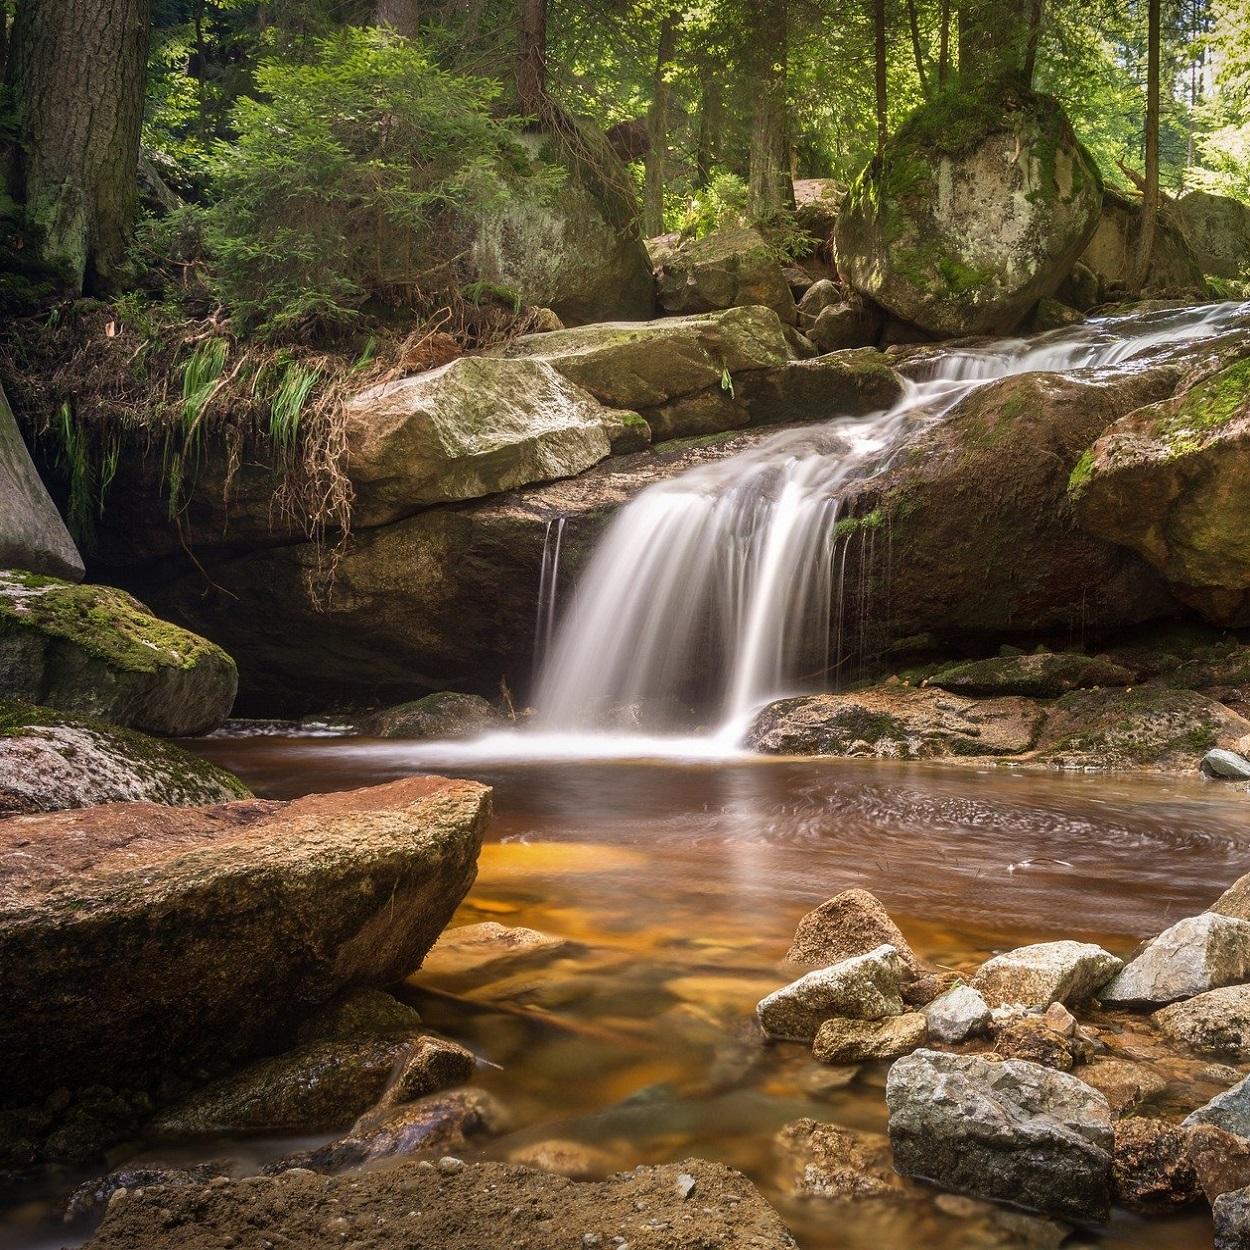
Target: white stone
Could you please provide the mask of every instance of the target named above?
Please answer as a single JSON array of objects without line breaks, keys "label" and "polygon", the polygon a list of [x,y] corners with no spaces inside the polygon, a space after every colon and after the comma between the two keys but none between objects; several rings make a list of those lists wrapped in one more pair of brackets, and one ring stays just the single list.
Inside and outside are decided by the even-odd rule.
[{"label": "white stone", "polygon": [[988,960],[973,977],[972,985],[991,1006],[1017,1005],[1045,1010],[1053,1002],[1079,1002],[1089,998],[1112,976],[1122,968],[1122,961],[1095,944],[1059,941],[1021,947]]},{"label": "white stone", "polygon": [[929,1036],[932,1041],[954,1044],[985,1031],[991,1023],[992,1013],[982,994],[968,985],[957,985],[934,1000],[924,1010]]},{"label": "white stone", "polygon": [[1250,922],[1211,912],[1181,920],[1152,940],[1100,993],[1101,1000],[1110,1003],[1166,1003],[1245,981],[1250,975]]}]

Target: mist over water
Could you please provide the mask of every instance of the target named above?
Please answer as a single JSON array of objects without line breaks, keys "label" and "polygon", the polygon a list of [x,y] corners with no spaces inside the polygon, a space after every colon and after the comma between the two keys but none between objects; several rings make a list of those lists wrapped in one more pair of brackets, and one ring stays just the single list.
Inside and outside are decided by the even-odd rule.
[{"label": "mist over water", "polygon": [[848,483],[883,471],[906,444],[977,388],[1002,377],[1032,372],[1127,371],[1159,364],[1173,351],[1223,332],[1250,313],[1250,305],[1231,303],[1103,318],[1048,334],[932,353],[917,367],[895,407],[866,417],[832,417],[825,423],[784,431],[745,452],[649,487],[617,513],[553,629],[559,550],[545,560],[538,629],[547,644],[535,698],[540,728],[554,735],[595,729],[620,708],[642,709],[648,724],[676,725],[669,708],[696,688],[722,747],[734,744],[752,711],[770,700],[810,688],[829,688],[848,642],[843,593],[848,539],[854,525],[841,508]]}]

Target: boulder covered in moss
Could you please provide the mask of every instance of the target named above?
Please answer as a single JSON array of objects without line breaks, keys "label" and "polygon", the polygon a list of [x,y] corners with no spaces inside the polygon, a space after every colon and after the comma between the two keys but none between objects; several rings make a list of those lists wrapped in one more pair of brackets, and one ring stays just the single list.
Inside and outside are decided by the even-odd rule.
[{"label": "boulder covered in moss", "polygon": [[758,712],[745,735],[745,746],[770,754],[931,759],[1022,754],[1032,747],[1045,716],[1037,704],[1024,698],[969,699],[935,690],[909,688],[900,684],[886,684],[855,693],[805,696],[777,701]]},{"label": "boulder covered in moss", "polygon": [[1052,706],[1038,744],[1037,758],[1062,768],[1111,770],[1149,768],[1170,771],[1196,771],[1205,753],[1216,746],[1240,751],[1250,744],[1250,722],[1223,705],[1197,692],[1146,686],[1129,689],[1080,690],[1065,695]]},{"label": "boulder covered in moss", "polygon": [[1195,189],[1178,200],[1173,211],[1180,220],[1189,243],[1203,273],[1220,278],[1233,279],[1250,277],[1250,205],[1232,197]]},{"label": "boulder covered in moss", "polygon": [[667,312],[677,314],[698,313],[742,306],[763,306],[771,308],[786,324],[796,324],[798,312],[777,251],[757,229],[744,226],[725,227],[699,239],[688,240],[664,253],[656,270],[660,306]]},{"label": "boulder covered in moss", "polygon": [[246,787],[234,775],[168,742],[101,722],[67,717],[52,710],[0,698],[0,816],[87,807],[103,803],[143,801],[179,805],[217,803],[250,796]]},{"label": "boulder covered in moss", "polygon": [[174,736],[202,734],[218,727],[228,717],[238,688],[235,662],[218,645],[154,616],[135,597],[109,586],[83,585],[22,572],[0,570],[0,695],[153,733]]},{"label": "boulder covered in moss", "polygon": [[1073,689],[1098,686],[1126,686],[1134,682],[1135,672],[1107,658],[1073,653],[1040,652],[1035,654],[1003,656],[951,665],[930,676],[925,684],[968,695],[1016,694],[1037,697],[1057,697]]},{"label": "boulder covered in moss", "polygon": [[447,691],[435,693],[424,698],[372,713],[357,722],[357,731],[364,736],[391,739],[456,739],[476,736],[504,726],[508,722],[505,716],[481,696]]},{"label": "boulder covered in moss", "polygon": [[[1134,272],[1142,217],[1141,197],[1108,186],[1105,191],[1101,214],[1080,260],[1096,277],[1103,292],[1134,290]],[[1151,260],[1143,287],[1146,292],[1200,298],[1207,291],[1202,268],[1182,228],[1170,210],[1164,210],[1158,220]]]},{"label": "boulder covered in moss", "polygon": [[9,1060],[0,1071],[0,1105],[37,1103],[59,1087],[99,1086],[155,1091],[167,1080],[196,1080],[233,1062],[281,1049],[320,1007],[353,989],[393,984],[417,968],[470,886],[490,809],[489,788],[470,782],[415,776],[386,785],[280,803],[249,800],[189,809],[130,802],[0,822],[0,1044]]},{"label": "boulder covered in moss", "polygon": [[0,568],[19,568],[79,581],[84,573],[83,562],[69,533],[34,466],[4,392],[0,388]]},{"label": "boulder covered in moss", "polygon": [[1086,531],[1134,550],[1163,574],[1178,595],[1215,624],[1250,625],[1250,360],[1243,360],[1224,369],[1180,395],[1131,412],[1109,428],[1083,456],[1071,475],[1070,490],[1077,516]]},{"label": "boulder covered in moss", "polygon": [[514,199],[480,219],[468,259],[478,281],[513,291],[521,303],[551,308],[567,325],[614,320],[643,320],[655,314],[655,296],[651,264],[641,232],[638,205],[629,173],[604,135],[590,123],[565,117],[558,128],[531,131],[518,136],[536,173],[554,174],[559,184],[548,193]]},{"label": "boulder covered in moss", "polygon": [[1060,105],[1053,98],[1012,88],[989,94],[969,94],[963,83],[924,105],[909,118],[852,185],[838,220],[836,242],[839,271],[858,291],[900,319],[938,337],[1010,332],[1040,299],[1053,294],[1080,255],[1097,223],[1103,187],[1095,161],[1077,140]]},{"label": "boulder covered in moss", "polygon": [[422,506],[479,497],[529,484],[574,475],[608,456],[614,440],[626,431],[626,414],[610,409],[543,360],[464,357],[434,370],[378,385],[352,398],[343,409],[354,498],[353,521],[358,525],[378,525],[410,514]]},{"label": "boulder covered in moss", "polygon": [[871,348],[844,351],[748,374],[736,390],[753,426],[829,420],[839,417],[862,416],[893,407],[903,396],[903,383],[883,355]]}]

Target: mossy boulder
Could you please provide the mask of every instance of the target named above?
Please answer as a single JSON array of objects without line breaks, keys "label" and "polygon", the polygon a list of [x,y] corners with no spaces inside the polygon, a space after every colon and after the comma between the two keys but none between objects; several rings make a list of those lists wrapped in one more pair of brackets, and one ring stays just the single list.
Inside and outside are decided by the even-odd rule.
[{"label": "mossy boulder", "polygon": [[1031,700],[1016,698],[973,700],[935,690],[913,689],[896,682],[849,694],[824,694],[780,700],[765,707],[756,716],[745,735],[745,744],[764,753],[853,757],[881,757],[911,760],[1022,754],[1033,746],[1045,715]]},{"label": "mossy boulder", "polygon": [[840,352],[748,374],[736,390],[753,426],[828,420],[844,416],[861,416],[890,408],[902,398],[903,383],[882,354],[870,348]]},{"label": "mossy boulder", "polygon": [[625,432],[627,415],[610,409],[543,360],[464,357],[430,372],[378,385],[354,397],[343,407],[353,493],[353,520],[358,525],[378,525],[410,514],[423,506],[484,496],[536,482],[572,476],[608,456],[615,438]]},{"label": "mossy boulder", "polygon": [[911,116],[852,185],[838,220],[836,243],[839,272],[855,289],[899,318],[937,337],[1006,332],[1018,325],[1040,298],[1052,295],[1080,255],[1095,228],[1102,199],[1102,183],[1095,161],[1077,140],[1060,105],[1052,98],[1009,87],[991,94],[971,94],[964,82],[927,103]]},{"label": "mossy boulder", "polygon": [[1250,360],[1241,360],[1176,396],[1130,413],[1110,427],[1082,457],[1071,474],[1070,489],[1077,517],[1088,532],[1136,551],[1162,573],[1179,596],[1216,624],[1250,624]]},{"label": "mossy boulder", "polygon": [[1234,750],[1246,747],[1250,723],[1223,705],[1197,692],[1146,686],[1123,690],[1081,690],[1064,695],[1052,706],[1039,742],[1036,758],[1061,767],[1114,770],[1146,768],[1174,771],[1196,771],[1205,753],[1216,746]]},{"label": "mossy boulder", "polygon": [[518,137],[536,172],[557,170],[561,183],[550,195],[512,200],[480,220],[468,256],[477,280],[515,291],[521,303],[551,308],[567,325],[622,319],[643,320],[655,314],[655,296],[651,266],[640,228],[637,203],[629,173],[605,137],[590,122],[568,119],[558,130],[532,130]]},{"label": "mossy boulder", "polygon": [[512,359],[543,360],[609,407],[640,412],[716,386],[731,391],[740,374],[781,365],[793,358],[782,323],[773,310],[754,306],[688,316],[667,318],[640,324],[620,323],[594,325],[522,337],[493,353]]},{"label": "mossy boulder", "polygon": [[[1102,209],[1096,227],[1079,259],[1094,273],[1103,291],[1132,290],[1142,215],[1141,197],[1108,186],[1105,191]],[[1206,287],[1201,266],[1183,230],[1171,211],[1165,210],[1159,216],[1151,261],[1146,276],[1144,289],[1148,292],[1195,297],[1205,295]]]},{"label": "mossy boulder", "polygon": [[376,712],[358,721],[356,730],[364,736],[392,739],[456,739],[476,736],[504,726],[508,719],[482,696],[453,692],[438,692],[420,699]]},{"label": "mossy boulder", "polygon": [[902,448],[883,472],[848,485],[843,506],[845,621],[863,623],[847,641],[877,653],[901,639],[927,633],[939,643],[1009,636],[1017,632],[1120,627],[1150,621],[1175,607],[1161,577],[1135,554],[1078,526],[1067,496],[1068,477],[1091,441],[1122,415],[1172,392],[1180,372],[1169,367],[1124,374],[1021,374],[981,385]]},{"label": "mossy boulder", "polygon": [[66,717],[52,710],[0,698],[0,816],[85,807],[103,803],[142,801],[179,805],[217,803],[250,796],[246,787],[233,775],[168,742],[97,721]]},{"label": "mossy boulder", "polygon": [[1195,189],[1179,199],[1173,211],[1180,221],[1198,264],[1204,274],[1227,279],[1250,277],[1250,205],[1231,197]]},{"label": "mossy boulder", "polygon": [[69,533],[34,466],[4,392],[0,388],[0,568],[19,568],[79,581],[84,573],[83,562]]},{"label": "mossy boulder", "polygon": [[779,255],[758,230],[744,226],[725,227],[701,238],[686,241],[665,252],[656,270],[660,307],[673,314],[700,313],[742,306],[763,306],[771,308],[787,325],[797,323],[796,304],[783,273]]},{"label": "mossy boulder", "polygon": [[104,586],[82,585],[22,572],[0,572],[0,695],[155,733],[174,736],[206,733],[219,726],[230,713],[238,686],[234,661],[218,646],[197,635],[153,616],[139,601],[123,591]]},{"label": "mossy boulder", "polygon": [[928,678],[925,684],[962,694],[983,696],[1013,694],[1037,697],[1056,697],[1074,689],[1098,686],[1125,687],[1134,681],[1133,671],[1106,658],[1075,653],[1042,652],[1037,654],[1004,656],[955,664],[943,668]]},{"label": "mossy boulder", "polygon": [[326,1004],[356,989],[393,984],[418,967],[474,879],[481,838],[490,813],[490,791],[477,783],[412,777],[363,790],[311,796],[287,803],[246,800],[205,807],[175,808],[148,803],[120,803],[0,822],[0,1044],[9,1060],[0,1072],[0,1106],[39,1102],[54,1090],[94,1085],[154,1091],[290,1045],[299,1026]]}]

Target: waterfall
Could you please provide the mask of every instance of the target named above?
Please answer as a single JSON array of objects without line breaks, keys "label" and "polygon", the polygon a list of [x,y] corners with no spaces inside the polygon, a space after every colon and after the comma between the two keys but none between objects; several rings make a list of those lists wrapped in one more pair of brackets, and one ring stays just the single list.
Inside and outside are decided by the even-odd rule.
[{"label": "waterfall", "polygon": [[1008,375],[1040,371],[1146,367],[1165,349],[1216,335],[1250,308],[1239,303],[1107,317],[1041,335],[931,353],[894,407],[867,417],[844,417],[779,433],[734,457],[697,467],[645,490],[616,514],[581,578],[553,636],[559,535],[550,570],[545,552],[538,615],[545,653],[534,701],[543,727],[556,732],[592,729],[617,708],[653,708],[662,719],[673,702],[698,699],[730,734],[761,704],[802,688],[804,679],[823,678],[841,661],[848,628],[842,608],[847,542],[841,539],[840,502],[848,482],[882,471],[902,446],[980,386]]}]

